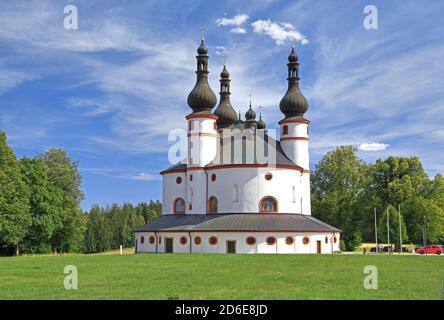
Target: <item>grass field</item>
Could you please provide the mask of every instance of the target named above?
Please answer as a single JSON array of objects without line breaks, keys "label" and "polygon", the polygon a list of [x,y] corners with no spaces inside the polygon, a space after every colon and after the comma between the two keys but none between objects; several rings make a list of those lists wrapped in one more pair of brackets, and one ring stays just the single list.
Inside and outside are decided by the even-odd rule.
[{"label": "grass field", "polygon": [[[0,258],[0,299],[443,299],[444,264],[444,257],[433,256],[341,255],[226,255],[149,254],[135,255],[101,254],[103,255],[33,256]],[[379,270],[378,290],[367,290],[363,288],[364,273],[363,268],[367,265],[375,265]],[[78,290],[65,290],[63,284],[65,275],[63,271],[66,265],[74,265],[78,268],[79,284]]]}]

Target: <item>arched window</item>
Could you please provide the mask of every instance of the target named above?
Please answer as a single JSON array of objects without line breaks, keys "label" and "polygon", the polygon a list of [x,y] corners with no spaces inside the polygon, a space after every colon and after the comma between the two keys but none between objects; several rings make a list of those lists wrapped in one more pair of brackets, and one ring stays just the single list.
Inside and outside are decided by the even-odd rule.
[{"label": "arched window", "polygon": [[292,187],[292,202],[295,203],[296,203],[296,189],[294,185]]},{"label": "arched window", "polygon": [[277,213],[278,211],[278,205],[277,200],[273,197],[269,196],[265,196],[267,197],[262,198],[259,204],[259,211],[262,213]]},{"label": "arched window", "polygon": [[283,128],[283,135],[288,135],[288,125],[284,125]]},{"label": "arched window", "polygon": [[239,200],[239,189],[238,185],[235,184],[233,188],[233,202],[238,202]]},{"label": "arched window", "polygon": [[140,239],[140,243],[143,244],[144,244],[145,240],[144,236],[141,236]]},{"label": "arched window", "polygon": [[181,214],[185,213],[185,201],[181,198],[177,198],[174,200],[173,209],[174,214]]},{"label": "arched window", "polygon": [[328,244],[328,238],[329,237],[325,236],[325,243]]},{"label": "arched window", "polygon": [[211,196],[208,201],[208,212],[211,213],[217,213],[218,211],[218,201],[216,197],[212,196]]}]

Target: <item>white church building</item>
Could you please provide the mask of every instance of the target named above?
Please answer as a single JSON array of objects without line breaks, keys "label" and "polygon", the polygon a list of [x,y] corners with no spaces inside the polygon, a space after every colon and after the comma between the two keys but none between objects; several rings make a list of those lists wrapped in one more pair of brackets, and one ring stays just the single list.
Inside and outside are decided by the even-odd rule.
[{"label": "white church building", "polygon": [[208,52],[203,39],[197,51],[197,81],[187,100],[192,112],[185,117],[188,124],[188,157],[181,162],[161,172],[163,179],[163,211],[161,217],[135,230],[136,253],[280,253],[284,254],[313,253],[331,253],[339,251],[340,230],[311,216],[310,196],[309,143],[309,120],[303,117],[309,105],[299,89],[299,68],[298,57],[293,48],[288,58],[288,88],[279,105],[284,118],[278,122],[280,129],[279,140],[269,136],[261,114],[257,120],[251,103],[243,121],[230,102],[230,76],[225,64],[220,75],[220,97],[218,107],[212,112],[218,100],[208,83]]}]

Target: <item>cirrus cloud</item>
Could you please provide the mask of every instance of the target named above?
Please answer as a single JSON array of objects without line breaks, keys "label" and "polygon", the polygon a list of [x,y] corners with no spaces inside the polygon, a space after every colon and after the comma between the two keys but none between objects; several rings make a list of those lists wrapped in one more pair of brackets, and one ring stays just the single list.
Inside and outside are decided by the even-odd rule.
[{"label": "cirrus cloud", "polygon": [[309,42],[307,38],[298,31],[294,29],[294,27],[291,23],[281,22],[274,22],[269,19],[265,20],[258,20],[252,23],[253,31],[259,34],[266,35],[275,41],[277,45],[283,45],[287,41],[300,41],[302,45],[308,44]]},{"label": "cirrus cloud", "polygon": [[244,24],[249,18],[249,16],[245,14],[240,14],[230,18],[223,17],[225,18],[219,18],[216,20],[216,24],[220,27],[221,26],[240,26]]},{"label": "cirrus cloud", "polygon": [[389,146],[389,144],[379,143],[364,143],[359,146],[359,148],[360,150],[365,151],[381,151],[386,150]]}]

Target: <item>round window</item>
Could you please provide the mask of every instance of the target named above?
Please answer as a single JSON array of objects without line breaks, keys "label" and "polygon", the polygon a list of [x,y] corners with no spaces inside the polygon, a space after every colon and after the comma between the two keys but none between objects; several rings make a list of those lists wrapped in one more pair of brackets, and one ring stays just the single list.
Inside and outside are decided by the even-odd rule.
[{"label": "round window", "polygon": [[310,241],[308,237],[304,237],[303,240],[303,244],[305,245],[309,244]]},{"label": "round window", "polygon": [[176,179],[176,183],[179,184],[183,183],[182,182],[182,177],[178,176]]},{"label": "round window", "polygon": [[269,245],[274,245],[276,242],[276,238],[274,237],[270,237],[272,236],[268,237],[266,240],[266,243]]},{"label": "round window", "polygon": [[202,240],[201,241],[201,237],[197,236],[194,238],[194,242],[196,245],[200,245]]},{"label": "round window", "polygon": [[285,241],[287,245],[293,245],[294,242],[294,238],[291,236],[287,236],[289,237],[286,237]]},{"label": "round window", "polygon": [[250,236],[246,238],[246,243],[249,245],[255,245],[256,243],[256,238],[252,236]]},{"label": "round window", "polygon": [[266,173],[265,175],[265,179],[269,181],[269,179],[270,181],[273,177],[272,173]]},{"label": "round window", "polygon": [[217,237],[213,236],[212,235],[209,239],[209,244],[212,245],[216,245],[218,241]]},{"label": "round window", "polygon": [[150,244],[154,244],[155,242],[155,237],[154,236],[150,236],[149,241]]},{"label": "round window", "polygon": [[180,238],[180,243],[183,245],[187,244],[187,237],[183,236]]},{"label": "round window", "polygon": [[213,173],[211,176],[211,180],[214,181],[216,181],[216,174]]},{"label": "round window", "polygon": [[140,243],[143,244],[144,244],[145,240],[144,236],[141,236],[140,239]]}]

